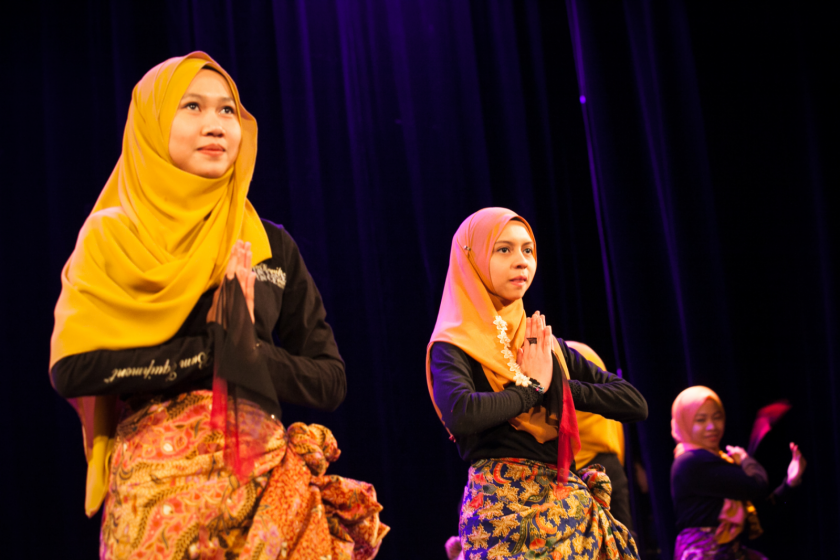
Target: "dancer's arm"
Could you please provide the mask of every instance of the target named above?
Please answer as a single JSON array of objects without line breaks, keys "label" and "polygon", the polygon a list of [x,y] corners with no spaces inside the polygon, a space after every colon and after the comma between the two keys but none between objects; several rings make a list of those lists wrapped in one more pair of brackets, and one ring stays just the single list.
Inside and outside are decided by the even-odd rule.
[{"label": "dancer's arm", "polygon": [[600,368],[587,360],[575,350],[567,346],[563,340],[558,339],[562,351],[566,359],[570,376],[569,386],[573,397],[576,410],[595,413],[620,422],[633,422],[645,420],[648,414],[648,407],[645,399],[638,390],[625,380]]},{"label": "dancer's arm", "polygon": [[433,390],[435,403],[441,412],[443,422],[452,435],[456,437],[471,435],[503,423],[537,405],[541,398],[533,389],[521,387],[511,384],[498,392],[476,392],[475,384],[471,375],[471,364],[468,355],[458,347],[444,342],[436,342],[430,350],[430,367],[433,380]]},{"label": "dancer's arm", "polygon": [[677,471],[676,475],[686,482],[697,494],[718,498],[758,501],[767,497],[769,493],[769,486],[766,472],[763,468],[754,458],[747,456],[742,460],[740,465],[729,463],[704,450],[689,451],[676,459]]},{"label": "dancer's arm", "polygon": [[[65,398],[110,394],[125,395],[142,393],[149,394],[168,392],[187,381],[194,381],[212,375],[212,327],[207,325],[215,316],[215,298],[218,294],[218,289],[202,295],[179,330],[172,339],[160,345],[116,350],[102,349],[64,357],[56,363],[50,371],[52,384],[58,393]],[[253,318],[253,275],[250,271],[250,249],[243,243],[238,243],[232,250],[226,273],[228,278],[239,277]],[[224,336],[216,326],[214,336]]]},{"label": "dancer's arm", "polygon": [[192,336],[178,336],[163,344],[155,346],[122,350],[98,350],[64,357],[55,364],[50,371],[52,383],[57,392],[64,398],[111,394],[157,393],[166,391],[184,382],[212,375],[212,357],[209,329],[200,334]]},{"label": "dancer's arm", "polygon": [[[338,351],[331,327],[326,321],[326,313],[321,296],[301,256],[297,245],[285,229],[264,221],[271,243],[274,263],[281,263],[286,280],[280,298],[280,314],[274,326],[274,334],[279,346],[270,343],[260,344],[259,353],[266,361],[279,401],[332,411],[340,405],[346,394],[346,379],[344,363]],[[257,308],[265,302],[255,301]]]}]

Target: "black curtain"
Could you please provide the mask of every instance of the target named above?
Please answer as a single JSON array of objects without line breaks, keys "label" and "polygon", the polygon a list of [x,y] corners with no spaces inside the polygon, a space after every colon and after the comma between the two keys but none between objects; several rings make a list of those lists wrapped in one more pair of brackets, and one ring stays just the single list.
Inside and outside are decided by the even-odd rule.
[{"label": "black curtain", "polygon": [[[429,403],[423,371],[424,350],[436,317],[452,233],[469,213],[490,205],[510,207],[530,219],[540,245],[540,267],[525,307],[544,311],[559,336],[586,342],[646,393],[652,417],[631,434],[640,443],[631,451],[648,473],[655,523],[647,548],[669,551],[674,535],[668,485],[670,402],[680,389],[699,382],[714,387],[728,406],[727,443],[744,444],[757,406],[787,396],[795,407],[778,434],[795,438],[811,461],[799,503],[780,520],[806,535],[802,555],[830,555],[830,530],[838,525],[837,346],[835,184],[831,160],[829,18],[824,14],[797,10],[717,13],[702,6],[566,2],[335,1],[17,2],[6,15],[8,32],[3,34],[4,171],[0,253],[6,297],[0,299],[5,382],[0,409],[6,437],[0,471],[8,495],[6,525],[12,555],[90,558],[97,553],[98,523],[83,514],[85,466],[78,420],[70,407],[51,391],[46,370],[59,274],[79,230],[118,157],[131,88],[148,68],[169,57],[204,49],[230,71],[260,126],[258,162],[250,196],[261,216],[285,225],[297,241],[322,294],[348,371],[348,398],[335,414],[285,407],[284,421],[322,422],[334,431],[344,454],[330,471],[374,483],[393,531],[382,547],[381,558],[443,558],[443,542],[457,531],[457,512],[466,470]],[[767,462],[784,466],[785,443],[770,440]]]},{"label": "black curtain", "polygon": [[670,404],[681,389],[694,384],[709,385],[721,395],[728,415],[724,444],[745,446],[757,408],[776,399],[790,399],[792,412],[758,449],[758,458],[766,464],[773,486],[782,482],[789,457],[787,441],[797,441],[810,461],[806,485],[786,510],[760,508],[767,533],[755,546],[773,557],[834,556],[830,535],[838,524],[838,403],[836,267],[838,252],[836,168],[831,166],[836,126],[829,86],[832,47],[828,13],[800,6],[710,8],[696,3],[624,2],[623,6],[567,0],[592,162],[592,177],[609,260],[609,284],[614,291],[621,359],[631,379],[649,399],[650,417],[639,430],[640,454],[650,483],[657,539],[663,558],[670,558],[676,533],[668,483],[673,444],[669,431]]}]

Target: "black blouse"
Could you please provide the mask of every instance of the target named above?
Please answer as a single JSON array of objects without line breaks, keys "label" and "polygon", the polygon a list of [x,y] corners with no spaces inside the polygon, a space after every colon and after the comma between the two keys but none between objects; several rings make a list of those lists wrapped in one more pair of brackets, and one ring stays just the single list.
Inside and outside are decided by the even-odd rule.
[{"label": "black blouse", "polygon": [[671,492],[676,514],[676,522],[678,531],[691,527],[716,527],[719,523],[718,517],[723,506],[724,499],[747,500],[758,503],[773,495],[774,499],[785,500],[791,488],[784,482],[771,493],[766,472],[762,466],[752,457],[745,458],[740,466],[730,463],[708,451],[701,449],[695,449],[683,453],[676,458],[671,468]]},{"label": "black blouse", "polygon": [[[510,457],[531,459],[552,464],[557,461],[558,443],[557,439],[541,444],[529,433],[516,430],[507,420],[540,405],[540,397],[531,389],[509,384],[503,391],[494,392],[480,364],[456,346],[443,342],[436,342],[430,350],[430,367],[433,380],[434,400],[441,412],[444,424],[455,438],[461,457],[470,463],[480,459]],[[569,385],[576,410],[596,413],[621,422],[634,422],[647,418],[647,404],[644,398],[629,382],[596,366],[558,339],[569,370]],[[555,357],[553,379],[560,381],[563,372]]]},{"label": "black blouse", "polygon": [[[321,297],[294,241],[282,226],[263,220],[273,256],[252,268],[258,276],[255,285],[255,330],[259,343],[257,349],[268,371],[279,401],[326,410],[335,410],[346,395],[346,381],[344,363],[338,351],[331,328],[325,319],[326,315]],[[205,320],[212,303],[213,289],[202,295],[186,320],[174,337],[161,345],[121,350],[97,350],[64,357],[53,365],[50,374],[55,390],[65,398],[111,394],[143,400],[153,395],[174,396],[183,392],[212,388],[213,360],[211,328]]]}]

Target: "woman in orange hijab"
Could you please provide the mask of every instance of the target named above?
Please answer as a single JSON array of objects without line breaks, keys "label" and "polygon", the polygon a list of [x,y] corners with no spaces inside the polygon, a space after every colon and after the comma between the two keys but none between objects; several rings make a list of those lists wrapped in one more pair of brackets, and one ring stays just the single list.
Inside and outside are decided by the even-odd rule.
[{"label": "woman in orange hijab", "polygon": [[502,208],[485,208],[465,219],[453,238],[448,271],[438,319],[427,350],[426,369],[428,387],[437,413],[457,444],[461,457],[471,464],[461,509],[459,536],[465,558],[495,558],[568,557],[573,553],[582,558],[638,558],[637,548],[627,529],[609,514],[610,482],[599,465],[574,474],[574,455],[579,446],[575,415],[576,408],[624,422],[641,421],[648,415],[644,398],[628,382],[593,365],[555,336],[539,311],[528,317],[521,299],[533,281],[537,262],[536,242],[529,223],[513,212]]},{"label": "woman in orange hijab", "polygon": [[51,349],[50,374],[55,389],[75,406],[82,422],[88,470],[85,510],[91,517],[103,504],[100,558],[372,558],[388,528],[378,522],[379,505],[371,485],[323,474],[340,453],[331,432],[323,426],[292,424],[287,431],[280,421],[281,401],[333,411],[344,399],[346,382],[343,364],[316,287],[290,235],[281,227],[260,218],[246,197],[256,161],[257,124],[242,105],[234,81],[208,54],[197,52],[163,62],[148,72],[133,90],[120,159],[78,237],[76,248],[64,268]]},{"label": "woman in orange hijab", "polygon": [[739,537],[757,538],[762,532],[752,501],[769,499],[773,502],[784,499],[791,488],[799,485],[806,463],[797,446],[791,442],[790,447],[793,456],[784,482],[771,494],[766,472],[760,464],[741,447],[727,446],[725,454],[720,448],[725,426],[725,414],[721,400],[715,392],[705,386],[693,386],[681,392],[672,405],[671,433],[677,443],[671,474],[671,491],[677,517],[678,536],[674,556],[674,560],[715,559],[724,560],[748,558],[754,560],[767,559],[762,554],[741,546]]}]

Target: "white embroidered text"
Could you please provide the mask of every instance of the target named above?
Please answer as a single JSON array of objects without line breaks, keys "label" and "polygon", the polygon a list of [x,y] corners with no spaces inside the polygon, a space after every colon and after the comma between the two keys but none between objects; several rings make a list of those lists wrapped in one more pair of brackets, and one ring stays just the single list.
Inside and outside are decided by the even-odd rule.
[{"label": "white embroidered text", "polygon": [[177,377],[177,372],[171,368],[169,360],[163,365],[155,365],[155,360],[152,360],[149,366],[143,367],[113,369],[111,377],[104,379],[104,383],[112,383],[116,378],[135,377],[143,377],[145,380],[152,376],[156,376],[167,375],[167,381],[174,381]]}]

